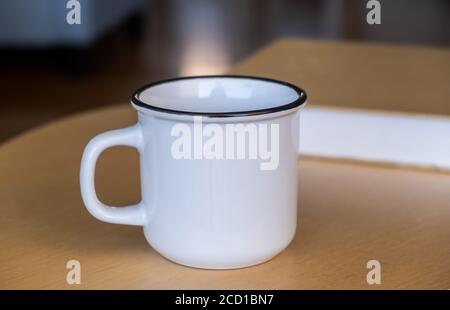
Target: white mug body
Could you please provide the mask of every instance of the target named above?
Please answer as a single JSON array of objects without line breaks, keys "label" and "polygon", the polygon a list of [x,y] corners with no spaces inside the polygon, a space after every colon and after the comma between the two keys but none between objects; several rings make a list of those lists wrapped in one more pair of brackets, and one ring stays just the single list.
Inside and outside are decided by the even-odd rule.
[{"label": "white mug body", "polygon": [[[261,263],[270,259],[287,247],[295,235],[297,222],[298,194],[298,173],[299,109],[304,103],[307,96],[303,93],[304,98],[291,107],[279,108],[292,103],[292,98],[269,107],[262,112],[242,109],[241,114],[228,111],[225,116],[214,110],[203,113],[193,110],[184,111],[165,109],[166,105],[177,105],[176,99],[155,108],[133,102],[138,114],[138,123],[132,127],[106,133],[94,138],[87,147],[83,157],[80,178],[83,199],[87,208],[95,217],[108,222],[143,226],[146,239],[151,246],[164,257],[179,264],[200,268],[217,269],[241,268]],[[92,180],[95,172],[95,161],[102,150],[113,145],[129,145],[137,148],[140,154],[141,202],[137,205],[114,209],[104,205],[96,198]],[[247,77],[202,77],[198,79],[227,79],[247,79]],[[179,147],[183,132],[190,143]],[[215,136],[220,143],[211,148],[211,141]],[[273,80],[262,79],[270,84]],[[297,95],[302,90],[295,88]],[[217,109],[225,109],[219,104]],[[257,102],[250,104],[258,106]]]}]

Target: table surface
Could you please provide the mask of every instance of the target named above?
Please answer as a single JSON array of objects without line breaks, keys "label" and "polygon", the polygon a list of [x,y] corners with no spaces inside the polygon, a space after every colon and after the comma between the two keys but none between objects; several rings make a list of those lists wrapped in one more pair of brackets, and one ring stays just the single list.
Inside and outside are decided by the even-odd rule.
[{"label": "table surface", "polygon": [[414,47],[347,42],[341,42],[291,39],[281,39],[254,53],[232,68],[230,73],[264,76],[287,81],[307,89],[309,106],[319,107],[357,109],[368,111],[382,111],[392,113],[410,113],[450,117],[450,49],[425,47]]},{"label": "table surface", "polygon": [[[172,263],[158,255],[146,242],[141,228],[103,223],[94,219],[84,208],[79,192],[79,165],[84,145],[97,133],[130,125],[136,121],[136,114],[129,105],[120,105],[110,108],[87,112],[46,125],[19,136],[0,146],[0,289],[114,289],[123,288],[146,289],[372,289],[412,288],[450,289],[450,174],[305,158],[299,160],[299,224],[296,237],[288,248],[269,262],[253,267],[235,270],[219,271],[194,269]],[[138,156],[134,149],[119,147],[105,151],[98,164],[96,179],[99,198],[110,205],[125,205],[140,201],[139,185]],[[66,281],[66,263],[74,258],[81,263],[81,285],[68,285]],[[367,285],[367,262],[374,259],[381,262],[381,285]],[[358,78],[349,76],[349,83]]]}]

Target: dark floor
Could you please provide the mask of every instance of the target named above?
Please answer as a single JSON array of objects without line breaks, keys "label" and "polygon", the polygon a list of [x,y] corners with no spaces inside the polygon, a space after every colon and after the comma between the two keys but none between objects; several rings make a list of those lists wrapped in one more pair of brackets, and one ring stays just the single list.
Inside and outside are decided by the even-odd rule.
[{"label": "dark floor", "polygon": [[149,0],[143,19],[137,18],[104,37],[88,50],[76,51],[64,49],[39,50],[4,47],[0,49],[0,141],[32,127],[75,112],[127,101],[133,90],[143,84],[160,79],[182,75],[215,74],[226,72],[229,67],[255,50],[280,37],[289,36],[313,38],[342,39],[437,46],[448,48],[450,44],[450,0],[382,0],[382,25],[371,26],[366,23],[366,0],[323,0],[319,1],[269,0]]}]

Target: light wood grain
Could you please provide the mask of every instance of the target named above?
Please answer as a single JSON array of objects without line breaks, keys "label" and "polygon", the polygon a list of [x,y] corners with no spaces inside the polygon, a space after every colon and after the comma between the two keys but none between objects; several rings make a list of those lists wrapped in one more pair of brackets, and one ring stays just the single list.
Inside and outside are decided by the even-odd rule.
[{"label": "light wood grain", "polygon": [[[194,269],[177,265],[162,258],[147,244],[139,227],[124,226],[102,223],[91,217],[84,208],[80,197],[78,179],[80,158],[84,146],[92,136],[103,131],[132,124],[135,120],[135,112],[129,106],[119,106],[111,109],[98,111],[63,120],[35,130],[0,147],[0,289],[91,289],[95,288],[178,289],[252,288],[257,289],[322,289],[425,288],[450,289],[450,175],[303,159],[299,161],[300,181],[299,226],[296,237],[287,249],[270,262],[250,268],[227,271],[211,271]],[[100,197],[109,204],[129,204],[139,200],[138,158],[134,150],[123,148],[108,150],[99,161],[97,180]],[[382,265],[382,286],[376,287],[366,285],[366,262],[371,259],[378,259]],[[66,285],[66,261],[76,259],[81,262],[82,282],[79,286]]]},{"label": "light wood grain", "polygon": [[450,117],[450,50],[424,47],[415,47],[347,42],[341,42],[289,39],[281,39],[255,53],[232,68],[231,73],[240,74],[265,76],[288,81],[305,88],[308,94],[310,107],[320,105],[329,107],[359,109],[403,113],[429,114]]}]

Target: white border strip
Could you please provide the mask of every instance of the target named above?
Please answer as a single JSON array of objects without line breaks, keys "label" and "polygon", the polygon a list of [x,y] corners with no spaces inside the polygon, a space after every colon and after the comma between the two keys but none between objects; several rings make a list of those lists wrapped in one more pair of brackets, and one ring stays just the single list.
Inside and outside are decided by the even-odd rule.
[{"label": "white border strip", "polygon": [[366,112],[319,108],[308,108],[301,110],[300,133],[300,153],[306,155],[339,158],[412,165],[427,166],[443,169],[450,169],[450,119],[412,115],[403,115],[385,114],[377,112]]}]

